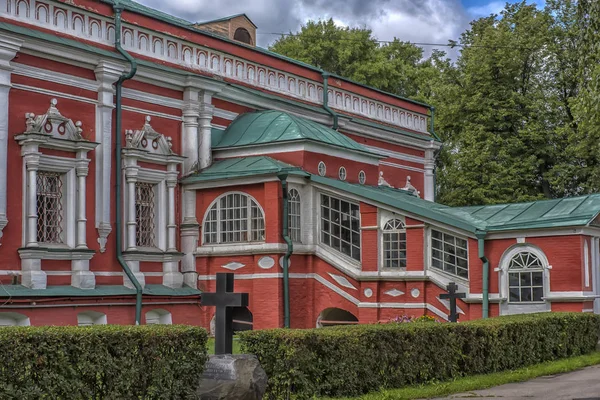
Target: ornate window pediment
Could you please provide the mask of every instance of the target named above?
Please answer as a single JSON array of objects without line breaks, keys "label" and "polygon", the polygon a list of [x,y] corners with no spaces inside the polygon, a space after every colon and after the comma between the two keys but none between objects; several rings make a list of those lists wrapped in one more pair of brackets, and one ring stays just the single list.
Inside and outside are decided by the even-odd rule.
[{"label": "ornate window pediment", "polygon": [[50,106],[46,113],[42,115],[37,115],[30,113],[25,113],[26,123],[26,131],[16,136],[16,140],[22,145],[30,144],[36,144],[41,147],[48,148],[53,148],[70,151],[89,151],[94,149],[99,143],[86,140],[82,135],[82,125],[81,121],[74,122],[70,119],[62,115],[56,106],[58,102],[55,98],[50,101]]},{"label": "ornate window pediment", "polygon": [[156,131],[150,124],[151,116],[146,116],[145,123],[141,130],[127,130],[125,139],[126,145],[123,151],[125,155],[135,157],[140,159],[146,161],[164,164],[183,161],[184,157],[180,156],[173,152],[171,138],[164,135]]}]

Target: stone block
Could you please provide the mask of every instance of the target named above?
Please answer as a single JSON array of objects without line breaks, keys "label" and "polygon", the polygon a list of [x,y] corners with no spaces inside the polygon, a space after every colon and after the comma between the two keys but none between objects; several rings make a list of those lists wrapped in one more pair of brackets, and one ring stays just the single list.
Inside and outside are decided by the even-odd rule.
[{"label": "stone block", "polygon": [[196,392],[196,399],[203,400],[261,400],[266,390],[267,382],[267,376],[255,355],[215,355],[210,357],[203,374],[202,379]]}]

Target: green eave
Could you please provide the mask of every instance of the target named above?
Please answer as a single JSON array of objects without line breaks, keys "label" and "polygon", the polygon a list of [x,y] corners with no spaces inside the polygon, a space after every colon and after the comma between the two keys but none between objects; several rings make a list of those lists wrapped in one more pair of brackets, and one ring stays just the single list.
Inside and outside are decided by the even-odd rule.
[{"label": "green eave", "polygon": [[584,196],[571,197],[522,203],[504,204],[484,206],[459,207],[447,208],[446,212],[461,218],[473,218],[484,222],[486,231],[502,231],[585,226],[591,223],[600,211],[600,194],[592,194]]},{"label": "green eave", "polygon": [[346,150],[363,153],[375,157],[380,157],[363,146],[339,132],[315,122],[280,111],[268,110],[264,111],[249,112],[239,115],[225,130],[220,141],[214,148],[219,149],[226,149],[247,146],[265,145],[298,141],[311,141],[337,147]]},{"label": "green eave", "polygon": [[309,179],[316,183],[349,193],[365,199],[367,203],[370,201],[381,204],[430,220],[436,221],[474,234],[482,228],[481,222],[474,219],[471,221],[455,217],[445,211],[449,208],[439,204],[424,200],[411,194],[405,190],[379,186],[372,186],[356,184],[311,174]]},{"label": "green eave", "polygon": [[254,156],[256,157],[233,158],[216,161],[209,167],[197,173],[188,176],[182,179],[181,183],[186,184],[222,180],[246,177],[266,175],[272,175],[282,173],[292,173],[295,175],[301,175],[308,176],[308,173],[304,173],[300,168],[281,162],[265,156]]},{"label": "green eave", "polygon": [[[3,285],[0,291],[0,297],[98,297],[121,296],[134,296],[136,293],[135,289],[130,289],[124,286],[116,285],[101,285],[97,286],[93,289],[81,289],[66,285],[62,286],[49,286],[45,289],[31,289],[21,285]],[[187,296],[200,295],[201,291],[189,287],[185,287],[174,289],[161,285],[146,285],[143,290],[143,295],[154,296]]]}]

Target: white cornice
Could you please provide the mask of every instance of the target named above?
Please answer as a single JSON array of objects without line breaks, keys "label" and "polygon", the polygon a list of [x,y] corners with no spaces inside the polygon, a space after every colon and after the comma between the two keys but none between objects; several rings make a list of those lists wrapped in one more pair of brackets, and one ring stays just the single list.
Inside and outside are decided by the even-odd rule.
[{"label": "white cornice", "polygon": [[425,158],[403,153],[398,152],[370,145],[362,144],[362,146],[373,152],[384,156],[406,161],[421,164],[425,164]]}]

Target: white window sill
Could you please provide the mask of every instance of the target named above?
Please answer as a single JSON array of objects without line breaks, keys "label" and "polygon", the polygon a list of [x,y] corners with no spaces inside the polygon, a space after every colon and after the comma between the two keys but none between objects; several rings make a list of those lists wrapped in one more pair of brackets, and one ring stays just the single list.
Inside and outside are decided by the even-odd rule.
[{"label": "white window sill", "polygon": [[30,247],[20,248],[18,252],[21,259],[30,259],[53,260],[89,260],[93,258],[95,251],[90,249],[74,249],[67,246],[59,245],[54,245],[46,247]]}]

